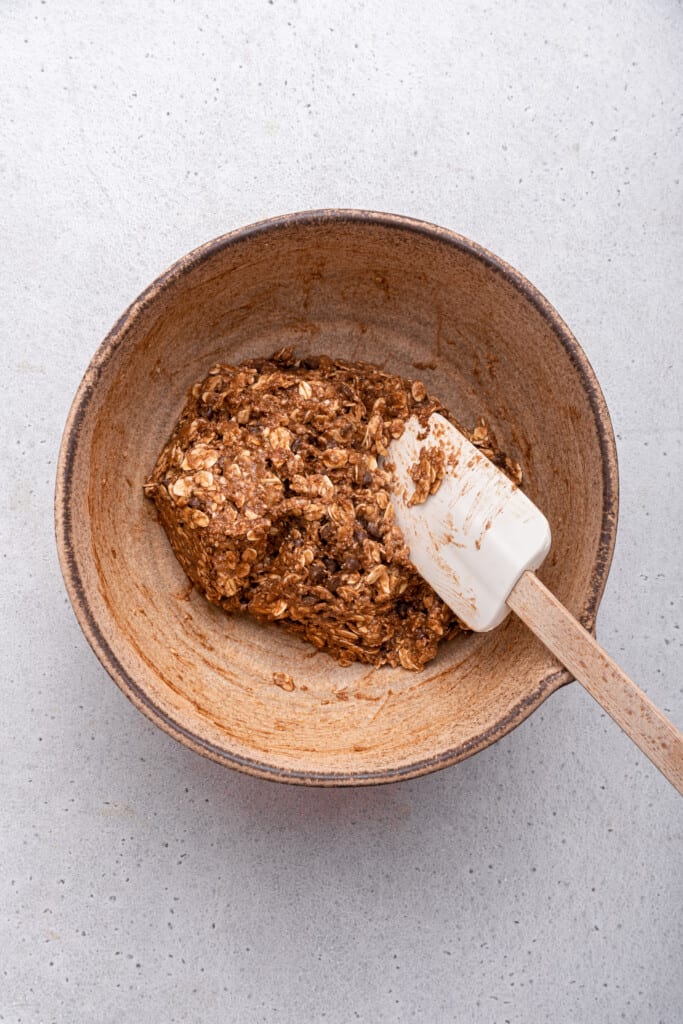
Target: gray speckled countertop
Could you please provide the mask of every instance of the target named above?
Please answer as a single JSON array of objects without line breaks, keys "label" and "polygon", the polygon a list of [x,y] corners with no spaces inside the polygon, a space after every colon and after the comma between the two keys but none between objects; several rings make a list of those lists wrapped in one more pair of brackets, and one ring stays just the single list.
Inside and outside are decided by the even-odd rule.
[{"label": "gray speckled countertop", "polygon": [[606,647],[676,722],[681,723],[681,556],[670,526],[681,521],[681,7],[673,0],[475,3],[234,0],[230,3],[24,0],[0,11],[2,246],[2,616],[0,1021],[21,1024],[93,1022],[452,1022],[619,1022],[676,1024],[683,999],[681,845],[682,805],[672,789],[576,684],[563,689],[517,730],[466,763],[424,779],[372,790],[308,791],[265,783],[224,770],[176,744],[133,709],[102,670],[82,636],[66,599],[56,559],[51,508],[56,454],[69,403],[94,349],[120,312],[165,266],[192,247],[230,228],[285,211],[332,205],[390,210],[434,221],[474,238],[518,267],[547,295],[579,337],[602,383],[619,441],[621,512],[617,551],[597,627]]}]

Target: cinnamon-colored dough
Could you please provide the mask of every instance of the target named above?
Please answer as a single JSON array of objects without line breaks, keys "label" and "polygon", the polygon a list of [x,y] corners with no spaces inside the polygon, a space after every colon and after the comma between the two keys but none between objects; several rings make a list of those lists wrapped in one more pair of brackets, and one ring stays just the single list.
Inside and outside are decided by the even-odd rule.
[{"label": "cinnamon-colored dough", "polygon": [[[411,566],[403,537],[393,518],[390,471],[379,463],[411,414],[425,422],[434,410],[453,419],[421,383],[389,374],[372,365],[320,357],[296,358],[291,349],[283,349],[267,360],[259,359],[237,366],[217,365],[192,389],[176,427],[160,455],[144,490],[154,501],[175,554],[190,580],[208,599],[230,613],[246,612],[261,620],[276,620],[346,665],[356,661],[419,670],[436,655],[439,643],[460,629],[455,616]],[[497,450],[494,439],[481,420],[474,432],[462,431],[513,477],[519,479],[519,467]]]}]

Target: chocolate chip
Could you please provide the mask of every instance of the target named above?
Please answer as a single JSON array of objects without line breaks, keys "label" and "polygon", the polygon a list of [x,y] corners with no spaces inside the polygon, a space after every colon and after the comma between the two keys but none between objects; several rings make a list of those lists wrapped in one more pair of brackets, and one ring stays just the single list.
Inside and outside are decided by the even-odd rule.
[{"label": "chocolate chip", "polygon": [[315,585],[320,584],[326,579],[327,574],[322,564],[318,562],[314,562],[309,568],[308,575],[309,580]]}]

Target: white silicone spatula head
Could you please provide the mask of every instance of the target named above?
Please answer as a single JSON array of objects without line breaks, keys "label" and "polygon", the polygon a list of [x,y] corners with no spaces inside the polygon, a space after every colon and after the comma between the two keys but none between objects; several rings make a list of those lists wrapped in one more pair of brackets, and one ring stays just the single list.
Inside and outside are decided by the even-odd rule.
[{"label": "white silicone spatula head", "polygon": [[[455,427],[435,412],[429,419],[427,432],[414,417],[409,420],[402,436],[390,444],[389,458],[395,465],[396,489],[392,497],[396,521],[403,532],[414,566],[464,624],[475,631],[487,631],[500,624],[508,613],[506,602],[515,584],[526,570],[539,568],[549,550],[551,537],[549,525],[545,517],[524,493],[515,485]],[[415,503],[421,453],[424,461],[440,463],[445,473],[438,489],[421,503]]]}]

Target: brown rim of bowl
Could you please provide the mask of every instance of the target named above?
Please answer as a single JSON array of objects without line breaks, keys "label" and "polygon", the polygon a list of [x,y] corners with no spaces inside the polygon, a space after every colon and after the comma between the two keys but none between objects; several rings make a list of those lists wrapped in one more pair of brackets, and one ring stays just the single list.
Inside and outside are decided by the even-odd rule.
[{"label": "brown rim of bowl", "polygon": [[485,248],[456,233],[433,224],[403,216],[370,211],[332,208],[300,212],[264,220],[219,236],[184,255],[154,281],[123,313],[96,351],[79,386],[68,415],[59,452],[55,494],[55,524],[58,553],[67,592],[83,632],[104,668],[134,705],[164,731],[192,749],[220,763],[268,780],[309,785],[338,786],[388,783],[408,779],[448,767],[496,741],[519,724],[556,689],[574,678],[565,668],[548,675],[499,722],[476,737],[437,756],[392,769],[356,773],[296,771],[279,768],[251,759],[231,754],[184,728],[158,708],[125,670],[101,630],[88,603],[72,543],[71,500],[75,457],[82,423],[101,372],[123,342],[131,322],[173,282],[221,249],[238,244],[262,234],[284,229],[293,225],[352,222],[369,223],[413,232],[469,253],[512,284],[548,322],[583,382],[595,420],[602,455],[604,506],[600,541],[588,598],[580,618],[585,627],[592,630],[612,559],[615,542],[618,511],[618,471],[615,441],[607,405],[593,370],[583,350],[555,309],[524,276]]}]

